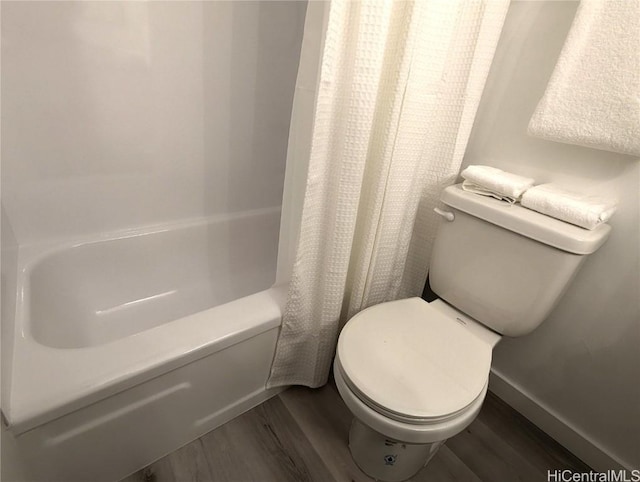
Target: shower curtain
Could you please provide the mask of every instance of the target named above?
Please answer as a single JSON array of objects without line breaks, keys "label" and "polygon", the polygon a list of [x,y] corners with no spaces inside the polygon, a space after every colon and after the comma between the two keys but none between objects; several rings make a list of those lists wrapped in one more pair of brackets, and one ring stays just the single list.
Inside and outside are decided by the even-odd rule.
[{"label": "shower curtain", "polygon": [[[336,0],[330,1],[313,112],[310,108],[308,159],[292,159],[291,151],[306,152],[299,146],[289,150],[288,163],[309,162],[297,240],[288,242],[297,247],[290,277],[289,293],[268,386],[297,384],[317,387],[326,384],[340,329],[349,318],[362,309],[381,302],[420,294],[426,278],[429,256],[438,218],[432,211],[443,187],[455,181],[506,12],[509,0],[426,0],[412,1],[366,0],[362,1]],[[323,9],[310,6],[305,29],[311,24],[309,15],[322,15]],[[305,135],[295,135],[299,125],[292,125],[292,137],[303,140]],[[294,118],[301,124],[294,100]]]}]

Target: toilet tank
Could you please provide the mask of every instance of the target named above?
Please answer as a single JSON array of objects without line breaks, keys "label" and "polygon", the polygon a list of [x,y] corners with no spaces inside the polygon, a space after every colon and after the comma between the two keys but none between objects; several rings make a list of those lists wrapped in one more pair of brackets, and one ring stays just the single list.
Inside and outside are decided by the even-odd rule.
[{"label": "toilet tank", "polygon": [[610,233],[610,227],[604,223],[591,231],[563,222],[522,207],[464,191],[459,184],[444,189],[441,200],[454,215],[451,221],[443,219],[439,228],[434,245],[429,272],[430,288],[442,299],[496,332],[512,337],[524,335],[532,331],[545,319],[564,293],[584,260],[604,243]]}]

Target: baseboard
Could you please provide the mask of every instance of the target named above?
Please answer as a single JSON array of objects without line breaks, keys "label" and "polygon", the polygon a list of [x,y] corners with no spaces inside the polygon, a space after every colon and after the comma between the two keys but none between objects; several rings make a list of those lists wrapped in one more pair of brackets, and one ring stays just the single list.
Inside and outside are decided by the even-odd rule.
[{"label": "baseboard", "polygon": [[521,414],[596,471],[601,472],[612,469],[616,470],[623,469],[632,470],[631,465],[620,460],[587,436],[533,396],[492,367],[489,382],[489,390],[503,400]]}]

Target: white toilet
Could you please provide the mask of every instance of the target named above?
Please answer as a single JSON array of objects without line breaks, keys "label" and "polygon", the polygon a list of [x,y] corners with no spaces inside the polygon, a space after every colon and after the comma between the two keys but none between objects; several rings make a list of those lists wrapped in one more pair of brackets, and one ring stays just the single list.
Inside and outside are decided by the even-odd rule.
[{"label": "white toilet", "polygon": [[492,349],[504,335],[513,337],[528,334],[546,318],[566,289],[586,256],[599,248],[608,236],[611,227],[603,224],[591,232],[521,207],[463,191],[459,184],[445,189],[441,198],[452,212],[438,211],[444,218],[436,237],[430,269],[430,287],[441,299],[428,303],[418,297],[379,304],[356,314],[344,327],[339,338],[334,366],[336,384],[345,403],[354,414],[349,443],[353,459],[365,473],[376,479],[391,482],[406,480],[422,468],[445,440],[457,434],[470,424],[479,412],[487,391]]}]

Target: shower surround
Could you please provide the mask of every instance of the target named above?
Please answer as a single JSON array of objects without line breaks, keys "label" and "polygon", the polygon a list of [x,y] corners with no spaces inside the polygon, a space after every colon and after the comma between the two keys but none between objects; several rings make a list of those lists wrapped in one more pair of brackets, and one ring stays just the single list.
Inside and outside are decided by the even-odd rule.
[{"label": "shower surround", "polygon": [[77,2],[8,3],[2,7],[2,186],[3,228],[2,411],[9,430],[2,438],[15,447],[30,480],[118,480],[277,393],[264,388],[277,337],[285,288],[274,286],[288,133],[306,6],[305,2]]}]

